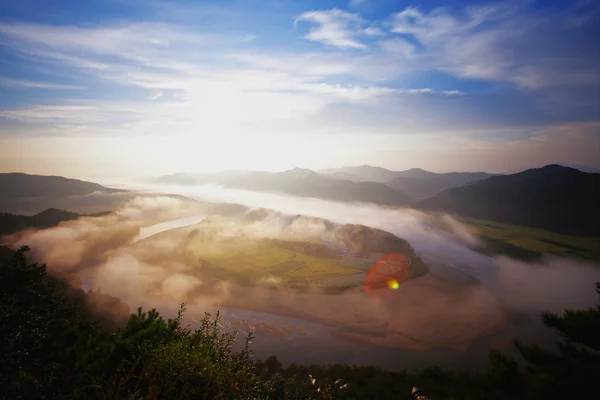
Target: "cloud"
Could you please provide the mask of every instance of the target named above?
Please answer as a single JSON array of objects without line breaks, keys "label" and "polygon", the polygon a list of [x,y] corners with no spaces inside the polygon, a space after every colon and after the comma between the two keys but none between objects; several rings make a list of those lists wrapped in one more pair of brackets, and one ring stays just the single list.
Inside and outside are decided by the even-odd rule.
[{"label": "cloud", "polygon": [[62,122],[66,121],[70,123],[83,122],[87,124],[100,121],[100,117],[94,115],[96,111],[100,111],[96,106],[88,105],[71,105],[49,106],[44,106],[40,105],[22,109],[12,110],[4,110],[0,111],[0,116],[25,122],[43,123],[44,122]]},{"label": "cloud", "polygon": [[367,49],[366,45],[355,40],[357,30],[365,21],[357,14],[338,9],[314,11],[305,12],[294,19],[294,24],[296,25],[303,20],[317,25],[310,28],[308,33],[304,36],[307,40],[316,41],[331,46],[344,48]]},{"label": "cloud", "polygon": [[[477,240],[466,228],[449,216],[444,219],[450,230],[442,230],[424,214],[410,209],[391,209],[365,204],[354,204],[208,187],[188,188],[186,194],[210,201],[232,201],[252,207],[271,206],[283,213],[267,212],[264,217],[244,222],[243,214],[236,217],[212,217],[208,222],[161,233],[132,245],[139,233],[140,226],[199,213],[203,205],[194,206],[169,197],[138,197],[112,215],[98,218],[84,218],[63,223],[56,228],[28,231],[8,239],[10,245],[29,244],[38,260],[47,262],[50,273],[70,276],[74,274],[95,289],[120,297],[132,306],[168,308],[186,300],[192,309],[200,313],[212,307],[223,307],[254,310],[316,322],[356,339],[388,347],[410,349],[448,348],[463,350],[480,337],[496,333],[505,334],[510,322],[508,316],[515,312],[537,321],[539,311],[548,310],[559,312],[566,307],[587,307],[597,302],[592,283],[600,277],[600,270],[588,263],[563,259],[549,259],[534,263],[524,263],[502,257],[496,259],[477,253],[470,248]],[[359,289],[335,296],[315,292],[299,293],[256,287],[246,287],[218,279],[206,273],[189,259],[186,250],[192,229],[216,229],[257,238],[267,237],[301,239],[319,236],[326,232],[324,222],[314,219],[292,219],[297,214],[327,218],[336,223],[358,223],[386,230],[406,239],[431,268],[431,274],[405,283],[386,300],[369,296]],[[226,236],[211,235],[212,248],[218,247],[220,240],[236,240]]]},{"label": "cloud", "polygon": [[[393,16],[392,32],[411,37],[422,46],[420,62],[462,78],[511,82],[525,89],[538,89],[552,86],[600,84],[600,74],[594,66],[600,61],[597,56],[585,51],[594,51],[591,38],[586,35],[585,29],[565,24],[562,14],[536,14],[514,4],[501,4],[497,3],[468,7],[460,13],[447,8],[438,8],[425,13],[414,7],[409,7]],[[597,21],[593,17],[583,23],[591,28]],[[572,50],[579,47],[578,53]],[[567,16],[572,11],[566,11]]]},{"label": "cloud", "polygon": [[446,91],[442,91],[443,94],[449,96],[465,95],[464,94],[462,91],[458,90],[448,90]]},{"label": "cloud", "polygon": [[[90,136],[94,137],[170,135],[193,147],[213,135],[239,141],[243,135],[302,135],[340,133],[359,135],[385,134],[389,153],[412,147],[418,133],[434,147],[451,138],[488,140],[497,131],[530,131],[543,126],[598,120],[598,50],[590,39],[599,17],[587,9],[568,8],[562,13],[496,4],[487,5],[433,9],[410,7],[396,14],[374,18],[338,9],[309,11],[300,15],[295,23],[302,34],[313,39],[281,37],[283,42],[250,40],[254,34],[265,34],[259,27],[245,25],[242,31],[226,32],[214,24],[177,24],[172,14],[162,22],[104,22],[58,25],[17,22],[0,24],[1,49],[48,75],[64,76],[84,83],[91,90],[65,92],[51,105],[44,96],[27,98],[27,103],[12,97],[0,108],[0,136],[14,138],[26,133],[30,136]],[[52,90],[46,83],[30,79],[21,82],[42,90]],[[212,14],[212,9],[203,14],[233,19],[233,13]],[[370,153],[370,162],[378,162],[382,154]],[[283,25],[293,33],[292,16]],[[426,153],[414,159],[430,162]],[[169,95],[158,98],[155,89]],[[115,96],[100,96],[107,89]],[[230,151],[225,151],[218,157],[225,159]],[[143,93],[135,99],[129,93]]]},{"label": "cloud", "polygon": [[152,94],[145,99],[151,100],[155,100],[163,96],[163,92],[159,89],[155,89],[151,90],[151,92]]},{"label": "cloud", "polygon": [[386,34],[380,29],[375,27],[374,27],[366,27],[362,32],[367,35],[372,36],[382,36]]},{"label": "cloud", "polygon": [[214,40],[214,36],[198,34],[171,24],[156,22],[140,22],[122,26],[110,26],[95,28],[87,28],[70,25],[57,26],[53,25],[22,23],[0,24],[0,33],[13,39],[13,45],[26,44],[34,44],[41,49],[50,49],[63,53],[75,51],[85,54],[92,54],[113,55],[121,59],[130,59],[144,62],[145,57],[162,50],[168,51],[173,46],[184,47],[207,46]]},{"label": "cloud", "polygon": [[87,88],[82,86],[63,84],[48,82],[44,82],[25,80],[12,79],[8,78],[0,77],[0,84],[11,87],[18,87],[33,88],[48,89],[71,90],[82,90]]}]

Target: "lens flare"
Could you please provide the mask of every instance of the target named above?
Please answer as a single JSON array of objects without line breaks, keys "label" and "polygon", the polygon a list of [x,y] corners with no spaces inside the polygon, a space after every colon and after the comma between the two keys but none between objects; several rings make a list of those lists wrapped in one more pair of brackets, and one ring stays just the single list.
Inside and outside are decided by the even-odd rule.
[{"label": "lens flare", "polygon": [[391,253],[383,256],[376,261],[369,271],[365,280],[364,286],[367,293],[374,296],[379,297],[390,295],[394,293],[388,289],[398,290],[403,283],[408,279],[410,272],[410,261],[402,253]]}]

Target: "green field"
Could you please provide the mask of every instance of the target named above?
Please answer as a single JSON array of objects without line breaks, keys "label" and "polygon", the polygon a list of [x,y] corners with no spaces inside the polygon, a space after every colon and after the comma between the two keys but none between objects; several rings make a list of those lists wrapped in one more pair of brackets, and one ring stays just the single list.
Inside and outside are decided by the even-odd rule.
[{"label": "green field", "polygon": [[[241,236],[235,237],[214,237],[209,240],[202,237],[196,237],[190,243],[190,248],[198,259],[208,268],[217,273],[221,278],[226,276],[234,280],[249,283],[256,282],[267,276],[275,277],[284,282],[300,279],[305,280],[313,280],[359,273],[367,270],[371,263],[354,263],[350,266],[322,245],[318,256],[309,254],[302,250],[302,244],[298,250],[293,250],[293,243],[264,239],[257,239]],[[317,247],[314,243],[303,247]]]},{"label": "green field", "polygon": [[600,261],[600,237],[583,237],[558,234],[546,230],[500,223],[496,222],[463,217],[454,217],[464,224],[481,238],[483,242],[482,251],[495,254],[504,254],[518,259],[531,260],[538,258],[543,254]]},{"label": "green field", "polygon": [[[303,242],[253,238],[245,236],[223,236],[218,234],[205,232],[196,234],[187,242],[191,261],[206,273],[221,280],[228,280],[244,286],[266,286],[291,287],[299,289],[308,285],[339,291],[329,278],[349,277],[345,285],[346,289],[362,285],[364,278],[379,256],[373,253],[372,259],[349,257],[339,249],[329,248],[317,241]],[[415,254],[406,254],[411,266],[409,278],[415,278],[427,273],[427,268]]]}]

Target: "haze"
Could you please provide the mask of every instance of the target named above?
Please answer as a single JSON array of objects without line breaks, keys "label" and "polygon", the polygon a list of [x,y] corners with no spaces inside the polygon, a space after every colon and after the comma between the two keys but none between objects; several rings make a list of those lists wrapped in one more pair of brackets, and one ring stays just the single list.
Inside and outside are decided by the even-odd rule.
[{"label": "haze", "polygon": [[0,350],[0,392],[11,398],[228,398],[408,398],[412,386],[422,387],[428,398],[479,399],[600,398],[600,304],[600,2],[537,0],[228,0],[23,0],[0,2],[0,304],[0,329],[6,337]]},{"label": "haze", "polygon": [[600,167],[600,88],[598,26],[600,15],[597,2],[562,2],[555,4],[539,1],[477,2],[439,2],[330,1],[138,2],[70,2],[58,8],[40,0],[27,0],[0,4],[0,91],[0,170],[90,178],[159,175],[182,171],[212,171],[228,169],[283,170],[298,166],[312,169],[369,164],[397,170],[419,167],[436,172],[463,171],[506,172],[553,163],[569,163]]}]

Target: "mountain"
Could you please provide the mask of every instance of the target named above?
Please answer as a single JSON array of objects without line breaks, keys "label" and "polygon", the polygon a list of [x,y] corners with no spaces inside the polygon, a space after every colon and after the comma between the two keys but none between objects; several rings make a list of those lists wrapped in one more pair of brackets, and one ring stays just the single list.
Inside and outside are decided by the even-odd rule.
[{"label": "mountain", "polygon": [[392,171],[381,167],[366,165],[360,166],[353,166],[320,170],[318,171],[320,174],[340,179],[351,180],[359,182],[371,182],[384,183],[393,179],[398,176],[396,171]]},{"label": "mountain", "polygon": [[421,209],[439,211],[500,222],[543,228],[559,233],[585,235],[600,235],[600,174],[585,173],[575,169],[558,165],[549,165],[542,168],[529,170],[515,174],[492,177],[466,186],[449,189],[431,198],[420,201],[414,206]]},{"label": "mountain", "polygon": [[208,184],[221,183],[225,180],[240,176],[248,172],[246,171],[237,171],[233,170],[231,171],[224,171],[212,173],[196,173],[180,172],[151,179],[150,181],[156,183],[182,185],[186,186],[189,185],[195,185]]},{"label": "mountain", "polygon": [[0,173],[0,212],[32,215],[49,208],[66,209],[72,212],[81,213],[93,213],[116,209],[132,197],[132,193],[121,190],[109,188],[90,182],[56,176],[48,176],[32,175],[21,173]]},{"label": "mountain", "polygon": [[600,173],[600,168],[597,168],[585,165],[579,164],[568,164],[564,163],[566,164],[560,164],[560,165],[576,169],[582,172],[591,173]]},{"label": "mountain", "polygon": [[56,226],[64,221],[73,220],[79,217],[81,215],[58,209],[51,208],[41,212],[32,216],[17,215],[9,213],[0,213],[0,235],[5,235],[15,233],[23,229],[32,228],[42,229]]},{"label": "mountain", "polygon": [[21,173],[0,173],[0,186],[3,190],[2,198],[21,198],[44,197],[63,197],[89,194],[100,191],[112,193],[122,191],[117,189],[109,189],[98,184],[75,179],[71,179],[58,176],[48,176],[32,175]]},{"label": "mountain", "polygon": [[308,169],[297,168],[280,172],[249,171],[245,172],[235,171],[226,171],[218,173],[180,173],[156,178],[155,182],[163,183],[192,185],[207,184],[218,184],[226,187],[246,190],[268,192],[275,192],[304,197],[310,197],[333,200],[370,202],[386,205],[404,205],[414,201],[411,197],[386,185],[375,182],[355,182],[351,180],[336,179]]},{"label": "mountain", "polygon": [[494,175],[483,172],[466,172],[434,173],[417,168],[401,171],[394,171],[379,167],[365,165],[353,167],[346,167],[335,169],[329,169],[318,171],[324,175],[333,178],[358,182],[374,182],[383,183],[417,200],[420,200],[437,194],[444,190],[454,187],[461,186],[480,180],[485,179]]},{"label": "mountain", "polygon": [[447,189],[462,186],[486,179],[494,175],[483,172],[462,172],[440,173],[435,173],[418,169],[411,169],[397,172],[397,177],[385,183],[394,189],[402,191],[414,198],[418,200],[424,199],[435,195]]},{"label": "mountain", "polygon": [[370,202],[385,205],[404,205],[409,203],[413,200],[405,194],[381,183],[373,182],[355,182],[348,180],[340,180],[322,175],[310,170],[297,168],[292,170],[277,173],[265,172],[249,172],[240,176],[225,180],[223,184],[228,187],[257,191],[276,192],[298,196],[343,201],[351,201]]},{"label": "mountain", "polygon": [[[598,168],[587,165],[571,163],[563,163],[557,162],[552,165],[558,165],[571,168],[576,169],[582,172],[591,173],[600,173],[600,168]],[[522,167],[518,169],[512,169],[506,172],[512,174],[525,171]],[[532,168],[541,168],[545,165],[539,165]]]}]

